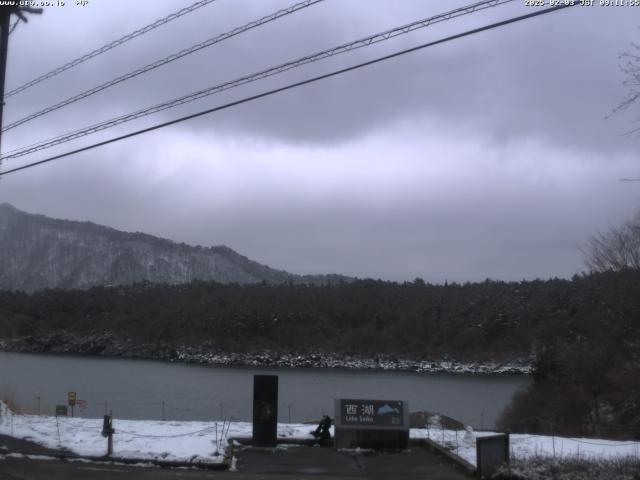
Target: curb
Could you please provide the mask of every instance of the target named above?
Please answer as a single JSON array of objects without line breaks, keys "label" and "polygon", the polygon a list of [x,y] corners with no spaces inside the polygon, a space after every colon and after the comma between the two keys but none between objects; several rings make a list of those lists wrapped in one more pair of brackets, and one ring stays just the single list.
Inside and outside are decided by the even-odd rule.
[{"label": "curb", "polygon": [[420,439],[419,444],[431,451],[436,453],[444,457],[453,462],[459,466],[468,474],[475,477],[476,475],[476,467],[467,461],[430,439]]},{"label": "curb", "polygon": [[[325,447],[333,446],[333,438],[329,440],[308,439],[292,438],[280,438],[282,437],[276,439],[276,445],[300,445],[311,446],[318,445]],[[261,446],[253,446],[252,441],[252,437],[231,437],[227,439],[233,453],[233,442],[235,441],[243,446],[257,448],[265,448],[270,449],[275,447],[272,446],[263,447]]]},{"label": "curb", "polygon": [[203,470],[210,470],[223,471],[229,469],[231,457],[225,456],[222,463],[199,462],[169,461],[146,458],[116,457],[98,456],[82,456],[63,453],[49,454],[19,451],[15,450],[0,451],[0,455],[17,454],[29,459],[31,457],[49,457],[61,461],[86,461],[99,463],[135,465],[143,464],[148,465],[154,465],[163,468],[171,468],[182,467],[195,468]]},{"label": "curb", "polygon": [[212,470],[221,471],[228,470],[230,465],[229,466],[230,457],[225,457],[221,463],[199,462],[175,461],[169,461],[165,460],[123,457],[105,457],[81,457],[76,456],[72,457],[68,457],[62,460],[71,459],[83,459],[98,462],[102,462],[124,464],[130,465],[143,464],[148,464],[155,465],[161,468],[169,468],[184,467],[195,468],[205,470]]}]

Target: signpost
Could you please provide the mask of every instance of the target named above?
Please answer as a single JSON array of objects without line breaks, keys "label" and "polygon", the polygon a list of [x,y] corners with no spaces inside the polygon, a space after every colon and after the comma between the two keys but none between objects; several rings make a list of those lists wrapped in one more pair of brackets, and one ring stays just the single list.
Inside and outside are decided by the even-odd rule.
[{"label": "signpost", "polygon": [[68,407],[65,405],[56,405],[55,410],[55,416],[68,416]]},{"label": "signpost", "polygon": [[68,392],[68,404],[71,408],[71,415],[73,418],[74,414],[74,408],[76,404],[76,400],[77,396],[75,391],[72,391]]},{"label": "signpost", "polygon": [[336,399],[335,404],[335,448],[353,448],[357,447],[398,450],[407,448],[409,435],[409,410],[407,401],[393,400],[358,399]]}]

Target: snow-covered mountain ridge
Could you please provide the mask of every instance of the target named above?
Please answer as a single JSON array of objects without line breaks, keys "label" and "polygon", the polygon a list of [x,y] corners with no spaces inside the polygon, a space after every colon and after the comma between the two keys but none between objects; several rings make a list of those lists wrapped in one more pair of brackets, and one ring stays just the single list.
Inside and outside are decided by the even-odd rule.
[{"label": "snow-covered mountain ridge", "polygon": [[128,233],[92,223],[54,219],[45,216],[26,213],[5,202],[0,207],[0,289],[34,291],[49,288],[62,288],[81,289],[102,285],[125,285],[140,282],[179,284],[198,280],[245,284],[265,282],[270,284],[295,283],[325,283],[331,281],[350,281],[348,277],[336,275],[295,275],[260,264],[245,257],[225,246],[203,247],[183,244],[141,233]]}]

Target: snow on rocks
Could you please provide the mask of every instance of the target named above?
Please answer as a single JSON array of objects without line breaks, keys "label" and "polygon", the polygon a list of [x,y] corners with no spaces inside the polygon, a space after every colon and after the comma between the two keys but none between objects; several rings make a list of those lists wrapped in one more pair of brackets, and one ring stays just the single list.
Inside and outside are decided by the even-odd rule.
[{"label": "snow on rocks", "polygon": [[275,367],[284,368],[337,368],[394,371],[409,371],[421,373],[462,373],[485,374],[532,374],[533,358],[517,358],[507,362],[463,362],[447,359],[401,359],[390,357],[367,358],[356,355],[344,355],[336,353],[318,352],[305,353],[265,351],[232,353],[215,351],[213,345],[183,346],[176,348],[159,346],[155,344],[139,344],[130,340],[122,340],[109,333],[80,336],[67,333],[56,333],[47,335],[29,336],[7,340],[0,339],[0,350],[27,353],[56,353],[107,356],[126,358],[142,358],[146,359],[225,366]]},{"label": "snow on rocks", "polygon": [[303,355],[292,353],[280,353],[267,351],[255,353],[226,353],[206,352],[188,347],[177,350],[176,360],[188,363],[195,363],[226,366],[246,366],[261,367],[265,366],[285,368],[340,368],[389,371],[411,371],[421,373],[461,373],[484,374],[532,374],[532,359],[526,360],[520,359],[505,363],[493,362],[478,363],[460,362],[449,360],[418,360],[387,358],[368,358],[325,353],[315,353]]}]

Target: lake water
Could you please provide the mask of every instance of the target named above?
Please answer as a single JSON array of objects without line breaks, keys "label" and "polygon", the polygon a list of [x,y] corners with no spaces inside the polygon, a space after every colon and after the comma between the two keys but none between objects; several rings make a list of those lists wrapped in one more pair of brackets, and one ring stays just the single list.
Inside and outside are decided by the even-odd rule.
[{"label": "lake water", "polygon": [[322,369],[289,369],[214,367],[153,361],[74,356],[27,354],[0,352],[0,399],[8,398],[35,413],[52,414],[56,404],[66,404],[68,391],[76,391],[78,399],[87,401],[87,407],[82,410],[76,407],[76,416],[101,417],[106,409],[113,410],[114,418],[143,419],[162,419],[164,413],[166,420],[206,420],[232,417],[236,420],[251,420],[253,374],[279,375],[279,422],[299,422],[319,419],[324,412],[333,416],[333,398],[362,398],[407,400],[411,411],[426,410],[446,414],[476,428],[492,428],[500,412],[509,402],[515,392],[530,382],[530,377],[517,375],[425,374],[390,372]]}]

